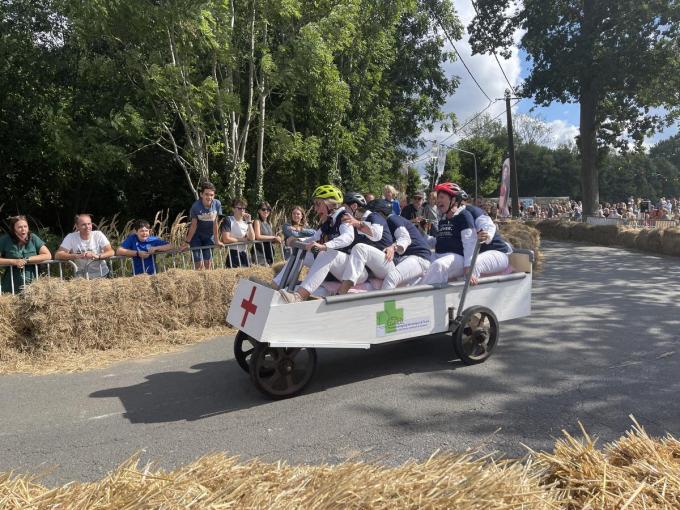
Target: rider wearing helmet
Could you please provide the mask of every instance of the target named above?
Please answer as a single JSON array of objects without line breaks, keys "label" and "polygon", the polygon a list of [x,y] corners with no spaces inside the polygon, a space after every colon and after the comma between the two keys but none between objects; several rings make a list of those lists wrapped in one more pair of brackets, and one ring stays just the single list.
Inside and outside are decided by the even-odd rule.
[{"label": "rider wearing helmet", "polygon": [[345,196],[345,203],[355,214],[357,210],[364,210],[360,220],[353,216],[345,216],[343,220],[354,228],[356,232],[354,245],[342,276],[342,284],[339,290],[339,294],[345,294],[352,286],[365,280],[367,276],[366,266],[376,278],[384,279],[395,266],[391,260],[387,261],[383,250],[393,243],[393,238],[385,218],[367,208],[366,201],[361,193],[349,192]]},{"label": "rider wearing helmet", "polygon": [[443,218],[439,221],[435,247],[435,258],[423,279],[424,284],[445,284],[450,278],[462,276],[469,270],[477,238],[474,218],[461,202],[468,196],[460,186],[450,181],[436,185],[434,189],[437,193],[437,208]]},{"label": "rider wearing helmet", "polygon": [[[348,255],[345,251],[352,246],[354,239],[354,229],[342,220],[350,214],[343,205],[344,199],[342,192],[336,187],[332,185],[323,185],[316,188],[312,196],[315,210],[321,222],[320,228],[305,243],[305,248],[308,253],[305,258],[305,265],[311,266],[307,275],[295,292],[289,292],[283,288],[279,292],[285,301],[290,303],[306,300],[313,292],[319,288],[330,272],[337,278],[341,278]],[[280,275],[274,281],[279,286]],[[318,252],[316,258],[312,257],[312,252]]]},{"label": "rider wearing helmet", "polygon": [[388,201],[380,199],[368,203],[368,208],[380,214],[386,218],[387,224],[395,242],[383,250],[386,262],[393,261],[395,266],[386,276],[383,281],[382,289],[392,289],[403,284],[410,284],[416,281],[430,266],[431,251],[426,238],[413,223],[399,215],[393,213],[392,205]]},{"label": "rider wearing helmet", "polygon": [[506,270],[509,266],[509,256],[512,252],[512,248],[510,244],[503,239],[492,219],[488,216],[486,212],[477,206],[466,203],[464,207],[472,215],[475,220],[475,225],[477,232],[477,236],[481,244],[479,254],[474,269],[472,282],[476,283],[476,279],[482,274],[489,274],[500,273]]}]

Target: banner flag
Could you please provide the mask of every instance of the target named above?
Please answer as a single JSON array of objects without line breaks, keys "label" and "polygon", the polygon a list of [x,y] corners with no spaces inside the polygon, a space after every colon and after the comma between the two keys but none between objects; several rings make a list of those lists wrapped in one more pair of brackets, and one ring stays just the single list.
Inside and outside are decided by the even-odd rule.
[{"label": "banner flag", "polygon": [[510,161],[508,157],[502,164],[502,170],[500,191],[498,207],[499,207],[499,213],[500,217],[505,218],[510,217],[509,204],[510,180]]}]

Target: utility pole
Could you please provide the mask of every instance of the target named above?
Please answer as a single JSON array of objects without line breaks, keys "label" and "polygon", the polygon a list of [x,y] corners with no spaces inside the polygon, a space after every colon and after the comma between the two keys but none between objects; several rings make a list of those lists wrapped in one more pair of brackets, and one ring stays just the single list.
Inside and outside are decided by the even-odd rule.
[{"label": "utility pole", "polygon": [[510,166],[510,180],[512,207],[512,218],[518,218],[520,214],[518,190],[518,182],[517,169],[515,163],[515,153],[512,120],[511,108],[510,104],[511,94],[510,90],[506,88],[505,94],[507,122],[508,142],[508,150]]}]

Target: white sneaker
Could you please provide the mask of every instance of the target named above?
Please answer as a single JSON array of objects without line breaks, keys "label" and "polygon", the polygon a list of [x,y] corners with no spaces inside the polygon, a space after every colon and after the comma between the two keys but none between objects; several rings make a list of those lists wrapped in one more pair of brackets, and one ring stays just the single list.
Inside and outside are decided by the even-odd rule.
[{"label": "white sneaker", "polygon": [[282,289],[278,292],[287,303],[293,303],[300,302],[304,301],[300,294],[296,292],[290,292],[284,289]]}]

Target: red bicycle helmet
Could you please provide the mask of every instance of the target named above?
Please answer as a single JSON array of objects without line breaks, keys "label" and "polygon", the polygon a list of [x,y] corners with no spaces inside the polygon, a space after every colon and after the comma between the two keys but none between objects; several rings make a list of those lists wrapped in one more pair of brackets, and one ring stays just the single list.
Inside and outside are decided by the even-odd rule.
[{"label": "red bicycle helmet", "polygon": [[455,198],[464,199],[467,195],[458,184],[450,182],[445,182],[439,184],[434,187],[434,192],[443,192]]}]

